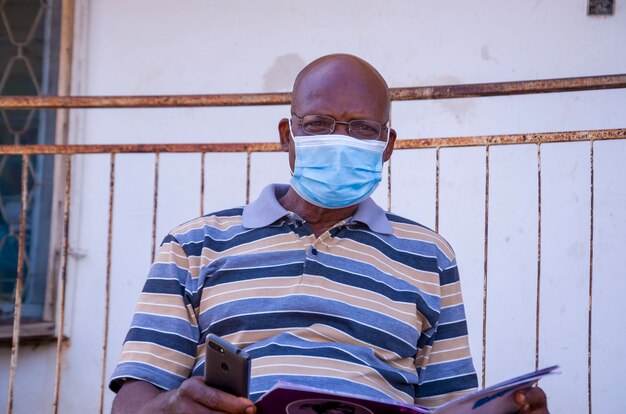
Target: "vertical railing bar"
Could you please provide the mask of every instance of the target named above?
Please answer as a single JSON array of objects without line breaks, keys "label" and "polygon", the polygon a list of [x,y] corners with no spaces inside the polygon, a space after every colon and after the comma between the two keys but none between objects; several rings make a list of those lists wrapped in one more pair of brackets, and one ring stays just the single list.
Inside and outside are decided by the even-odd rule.
[{"label": "vertical railing bar", "polygon": [[17,275],[15,289],[15,301],[14,305],[12,343],[9,379],[7,413],[11,414],[13,407],[14,388],[17,364],[20,334],[20,329],[23,286],[24,260],[26,236],[26,226],[28,182],[28,167],[29,159],[28,155],[22,154],[21,184],[21,204],[19,233]]},{"label": "vertical railing bar", "polygon": [[114,198],[115,176],[115,153],[111,153],[110,162],[109,202],[108,220],[107,241],[106,275],[105,278],[105,309],[104,326],[102,350],[101,383],[99,409],[99,414],[103,413],[104,396],[105,386],[106,366],[108,342],[110,295],[111,256],[112,252],[112,234],[113,216]]},{"label": "vertical railing bar", "polygon": [[588,320],[588,396],[589,414],[592,414],[592,304],[593,282],[593,247],[594,225],[594,194],[595,196],[594,187],[594,140],[590,138],[590,237],[589,272],[589,291]]},{"label": "vertical railing bar", "polygon": [[251,160],[251,153],[248,149],[247,153],[246,164],[246,204],[249,204],[250,198],[250,180]]},{"label": "vertical railing bar", "polygon": [[388,161],[388,177],[387,188],[388,192],[387,197],[387,202],[388,206],[387,211],[390,212],[392,208],[392,181],[392,169],[391,164],[392,162],[391,157]]},{"label": "vertical railing bar", "polygon": [[540,333],[540,309],[541,287],[541,246],[542,226],[541,215],[542,211],[541,207],[542,199],[541,182],[542,178],[541,171],[541,143],[537,143],[537,148],[537,204],[537,230],[538,234],[537,245],[537,276],[536,299],[536,330],[535,369],[537,370],[539,366],[539,355]]},{"label": "vertical railing bar", "polygon": [[204,216],[204,201],[205,181],[205,158],[206,154],[205,152],[201,152],[201,167],[200,188],[200,216]]},{"label": "vertical railing bar", "polygon": [[65,320],[65,302],[66,290],[68,250],[70,203],[71,199],[71,177],[72,155],[68,154],[65,158],[66,164],[66,174],[64,200],[63,219],[62,252],[59,283],[59,309],[57,339],[57,350],[55,372],[55,380],[53,402],[53,414],[58,412],[60,384],[61,378],[62,354],[63,347]]},{"label": "vertical railing bar", "polygon": [[488,144],[486,147],[485,172],[485,205],[484,244],[484,271],[483,294],[483,326],[482,349],[482,386],[484,389],[486,382],[486,346],[487,324],[487,310],[488,266],[488,226],[489,204],[489,177],[490,147]]},{"label": "vertical railing bar", "polygon": [[160,153],[156,151],[155,156],[154,175],[153,198],[153,216],[152,223],[151,246],[151,251],[150,264],[154,259],[155,255],[156,243],[156,232],[157,220],[158,198],[159,174],[159,167]]},{"label": "vertical railing bar", "polygon": [[435,189],[435,232],[439,233],[439,210],[440,204],[439,206],[440,183],[440,147],[436,147],[436,166]]}]

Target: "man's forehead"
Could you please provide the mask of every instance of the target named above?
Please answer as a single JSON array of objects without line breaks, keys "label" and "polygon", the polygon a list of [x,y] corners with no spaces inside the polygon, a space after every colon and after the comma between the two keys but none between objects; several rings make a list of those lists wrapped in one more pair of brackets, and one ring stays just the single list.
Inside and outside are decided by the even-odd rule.
[{"label": "man's forehead", "polygon": [[386,83],[380,74],[373,67],[363,60],[351,55],[329,55],[316,60],[303,69],[296,79],[292,99],[292,105],[294,109],[304,106],[313,106],[328,99],[353,107],[366,102],[377,107],[388,108],[389,97]]},{"label": "man's forehead", "polygon": [[375,68],[363,60],[355,56],[342,54],[335,54],[322,57],[312,62],[303,69],[297,77],[293,89],[297,89],[305,85],[308,87],[328,88],[330,84],[337,83],[344,83],[354,84],[364,87],[387,90],[387,86],[385,81]]}]

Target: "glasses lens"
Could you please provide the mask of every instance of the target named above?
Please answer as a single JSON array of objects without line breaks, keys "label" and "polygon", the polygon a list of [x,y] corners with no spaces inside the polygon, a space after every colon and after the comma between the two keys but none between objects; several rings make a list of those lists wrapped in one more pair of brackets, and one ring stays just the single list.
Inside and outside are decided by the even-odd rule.
[{"label": "glasses lens", "polygon": [[350,122],[350,135],[354,137],[359,139],[370,140],[375,140],[379,138],[381,133],[381,126],[378,122],[366,120],[354,120]]},{"label": "glasses lens", "polygon": [[316,135],[321,135],[328,134],[332,132],[334,128],[335,120],[329,116],[319,115],[307,115],[302,118],[302,128],[307,134]]}]

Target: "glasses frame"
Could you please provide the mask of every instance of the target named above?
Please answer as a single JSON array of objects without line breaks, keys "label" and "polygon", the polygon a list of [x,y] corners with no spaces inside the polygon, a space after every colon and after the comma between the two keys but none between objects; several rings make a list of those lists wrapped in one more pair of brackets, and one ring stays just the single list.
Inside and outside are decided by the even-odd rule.
[{"label": "glasses frame", "polygon": [[[293,112],[291,112],[291,116],[296,118],[300,123],[300,129],[307,135],[315,135],[308,132],[303,128],[303,121],[306,116],[322,116],[333,120],[333,124],[330,129],[329,134],[333,133],[337,124],[342,124],[348,126],[348,132],[351,137],[357,139],[361,140],[370,141],[380,140],[384,130],[389,128],[389,119],[383,124],[377,121],[361,119],[356,119],[349,121],[339,121],[332,117],[332,116],[320,114],[308,114],[303,116],[299,116]],[[363,121],[374,123],[379,125],[379,132],[378,137],[374,138],[362,138],[352,135],[352,123],[362,121]]]}]

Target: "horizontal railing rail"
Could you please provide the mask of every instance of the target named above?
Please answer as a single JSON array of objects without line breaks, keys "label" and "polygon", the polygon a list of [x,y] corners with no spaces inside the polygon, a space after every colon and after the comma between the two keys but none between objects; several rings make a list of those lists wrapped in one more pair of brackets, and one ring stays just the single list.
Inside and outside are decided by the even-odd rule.
[{"label": "horizontal railing rail", "polygon": [[[258,143],[191,143],[169,144],[133,144],[57,145],[0,145],[0,155],[72,154],[129,153],[224,153],[251,152],[277,152],[281,151],[280,143],[260,142]],[[429,138],[405,139],[396,141],[394,149],[418,149],[456,147],[549,143],[620,139],[626,138],[626,128],[539,133],[440,138]]]},{"label": "horizontal railing rail", "polygon": [[[253,106],[276,105],[288,105],[291,101],[291,92],[276,93],[224,94],[196,95],[130,96],[0,96],[0,109],[106,108],[191,107]],[[391,101],[427,100],[516,95],[626,88],[626,74],[537,80],[483,83],[395,88],[390,89]]]}]

